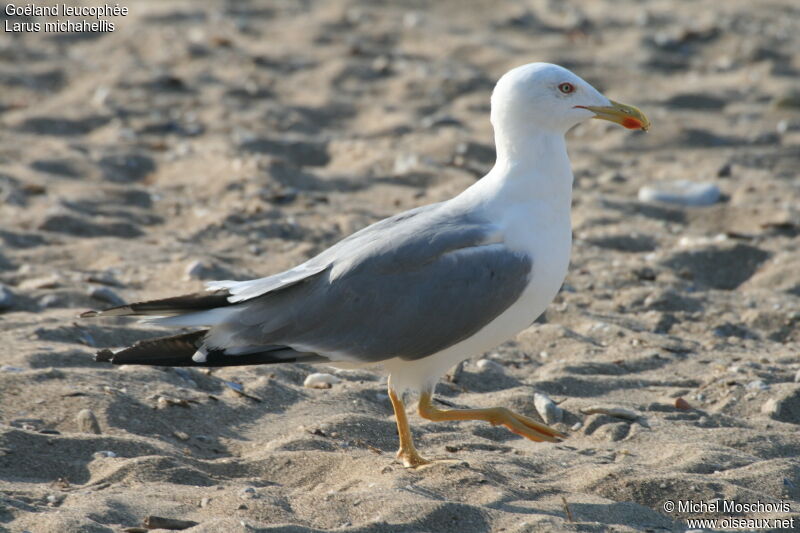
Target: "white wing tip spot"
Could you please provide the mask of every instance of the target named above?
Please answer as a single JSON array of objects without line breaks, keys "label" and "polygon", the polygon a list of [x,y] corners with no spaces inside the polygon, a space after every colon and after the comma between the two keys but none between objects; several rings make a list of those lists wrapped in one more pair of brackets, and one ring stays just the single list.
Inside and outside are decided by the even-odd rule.
[{"label": "white wing tip spot", "polygon": [[205,347],[200,347],[195,353],[192,357],[192,360],[197,363],[205,363],[207,360],[207,351]]}]

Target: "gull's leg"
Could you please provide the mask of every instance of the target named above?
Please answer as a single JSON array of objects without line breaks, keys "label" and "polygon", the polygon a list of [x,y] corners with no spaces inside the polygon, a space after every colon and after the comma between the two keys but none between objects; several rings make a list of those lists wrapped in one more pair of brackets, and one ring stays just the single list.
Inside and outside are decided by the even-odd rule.
[{"label": "gull's leg", "polygon": [[398,431],[400,447],[397,453],[397,458],[401,460],[406,468],[413,468],[428,464],[431,462],[421,457],[414,446],[412,437],[409,426],[404,404],[392,388],[390,381],[388,392],[395,414]]},{"label": "gull's leg", "polygon": [[525,416],[513,412],[502,407],[483,409],[462,409],[444,410],[436,408],[432,405],[430,392],[423,392],[420,398],[419,405],[419,414],[424,418],[435,421],[479,420],[488,422],[494,425],[502,425],[515,433],[534,441],[542,441],[555,442],[567,436],[551,428]]}]

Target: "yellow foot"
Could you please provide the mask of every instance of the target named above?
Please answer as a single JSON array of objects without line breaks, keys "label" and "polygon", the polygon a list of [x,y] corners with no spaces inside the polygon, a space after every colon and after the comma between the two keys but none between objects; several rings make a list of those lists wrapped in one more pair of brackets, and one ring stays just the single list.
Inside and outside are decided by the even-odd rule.
[{"label": "yellow foot", "polygon": [[430,464],[432,462],[420,456],[416,449],[406,450],[400,449],[397,453],[397,457],[403,464],[405,468],[416,469]]},{"label": "yellow foot", "polygon": [[498,417],[501,418],[496,422],[503,425],[513,432],[534,441],[541,441],[556,442],[568,436],[544,424],[542,424],[528,417],[503,408],[497,408],[506,411],[505,416]]},{"label": "yellow foot", "polygon": [[430,393],[422,393],[419,404],[419,414],[424,418],[435,421],[481,420],[496,425],[502,425],[513,432],[534,441],[540,441],[557,442],[567,436],[562,433],[523,415],[513,412],[508,409],[501,407],[485,409],[468,409],[442,410],[432,406]]}]

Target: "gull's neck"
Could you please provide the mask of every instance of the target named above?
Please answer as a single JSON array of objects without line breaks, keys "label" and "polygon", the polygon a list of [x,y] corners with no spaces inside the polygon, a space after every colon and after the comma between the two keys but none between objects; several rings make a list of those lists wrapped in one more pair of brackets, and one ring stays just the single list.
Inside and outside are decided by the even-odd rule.
[{"label": "gull's neck", "polygon": [[556,210],[570,212],[573,176],[563,134],[558,132],[538,131],[522,136],[505,135],[501,129],[497,129],[495,137],[497,152],[496,163],[489,173],[466,191],[463,195],[477,200],[482,204],[510,204],[527,203],[542,204]]}]

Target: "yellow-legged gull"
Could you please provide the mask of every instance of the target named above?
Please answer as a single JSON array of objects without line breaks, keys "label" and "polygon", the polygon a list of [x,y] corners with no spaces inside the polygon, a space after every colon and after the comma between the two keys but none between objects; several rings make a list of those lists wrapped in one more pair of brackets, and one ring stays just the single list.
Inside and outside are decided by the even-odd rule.
[{"label": "yellow-legged gull", "polygon": [[395,412],[400,440],[398,456],[409,468],[426,464],[413,445],[402,397],[405,391],[419,392],[419,415],[432,420],[482,420],[503,426],[534,441],[554,441],[564,436],[556,430],[503,408],[458,410],[441,410],[430,401],[435,383],[448,368],[469,357],[483,353],[528,327],[545,309],[557,293],[567,273],[571,244],[570,208],[573,177],[563,135],[573,126],[591,117],[609,120],[631,129],[648,129],[649,121],[638,109],[611,101],[578,76],[555,64],[533,63],[511,70],[498,81],[491,98],[491,117],[497,149],[497,162],[488,174],[453,199],[407,211],[364,228],[297,267],[275,275],[248,281],[219,281],[208,284],[208,292],[126,305],[82,316],[148,315],[161,325],[203,329],[166,338],[143,341],[117,352],[98,351],[97,360],[115,363],[175,366],[220,366],[301,362],[322,362],[352,366],[380,363],[390,375],[389,394]]}]

